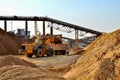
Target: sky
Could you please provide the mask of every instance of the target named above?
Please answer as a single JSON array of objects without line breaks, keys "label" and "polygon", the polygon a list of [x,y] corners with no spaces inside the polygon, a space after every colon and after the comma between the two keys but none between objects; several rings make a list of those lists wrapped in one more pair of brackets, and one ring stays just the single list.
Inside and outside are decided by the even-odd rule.
[{"label": "sky", "polygon": [[[120,29],[120,0],[0,0],[0,15],[7,16],[15,16],[13,15],[22,16],[47,16],[56,19],[71,23],[76,25],[83,26],[83,27],[99,31],[104,32],[111,32],[117,29]],[[19,22],[18,24],[17,22],[17,26],[22,26],[23,22]],[[13,22],[12,25],[15,26],[16,26],[16,22]],[[1,21],[0,28],[3,24]],[[8,23],[9,27],[11,25],[10,22]],[[30,24],[33,25],[33,22],[29,22]],[[32,26],[31,29],[33,29]]]}]

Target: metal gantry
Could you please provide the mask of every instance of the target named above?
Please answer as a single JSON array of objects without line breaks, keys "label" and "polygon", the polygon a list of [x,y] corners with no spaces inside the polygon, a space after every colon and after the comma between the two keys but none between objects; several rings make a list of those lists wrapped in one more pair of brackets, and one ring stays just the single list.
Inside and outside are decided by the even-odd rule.
[{"label": "metal gantry", "polygon": [[25,38],[27,38],[28,25],[28,21],[42,21],[43,23],[43,36],[45,36],[45,31],[46,33],[45,29],[45,25],[46,27],[45,22],[49,23],[48,24],[48,27],[50,27],[50,34],[53,35],[53,31],[54,33],[53,29],[59,30],[65,32],[70,33],[74,31],[75,31],[75,45],[78,46],[79,36],[84,36],[84,35],[89,33],[90,34],[94,35],[96,37],[101,35],[103,33],[95,30],[94,30],[86,28],[76,25],[69,23],[54,19],[48,17],[44,17],[32,16],[0,16],[0,20],[3,20],[4,22],[4,30],[7,31],[7,21],[13,20],[11,21],[25,21]]}]

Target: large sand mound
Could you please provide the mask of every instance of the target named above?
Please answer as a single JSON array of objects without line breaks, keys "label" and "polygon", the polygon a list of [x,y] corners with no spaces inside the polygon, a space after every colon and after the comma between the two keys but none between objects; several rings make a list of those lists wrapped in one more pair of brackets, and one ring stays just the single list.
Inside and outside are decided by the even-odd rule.
[{"label": "large sand mound", "polygon": [[56,76],[55,74],[49,71],[42,69],[38,68],[34,68],[22,66],[18,65],[20,66],[16,65],[18,66],[15,65],[13,66],[5,66],[0,69],[0,80],[66,80],[64,78]]},{"label": "large sand mound", "polygon": [[22,40],[22,38],[11,34],[7,32],[6,32],[0,28],[0,55],[13,54],[18,54],[18,50]]},{"label": "large sand mound", "polygon": [[36,67],[37,69],[37,66],[35,64],[31,63],[19,58],[15,57],[11,55],[7,55],[5,56],[1,56],[0,59],[0,67],[6,66],[10,66],[11,65],[12,66],[17,65],[21,65],[29,67]]},{"label": "large sand mound", "polygon": [[120,30],[118,30],[116,31],[108,34],[104,34],[99,37],[91,44],[87,47],[83,53],[84,53],[78,60],[72,69],[67,73],[63,76],[69,80],[119,80],[120,78]]},{"label": "large sand mound", "polygon": [[58,76],[54,73],[50,71],[40,68],[39,68],[34,64],[21,59],[16,57],[14,57],[10,55],[11,56],[1,56],[0,59],[0,80],[66,80],[63,78]]}]

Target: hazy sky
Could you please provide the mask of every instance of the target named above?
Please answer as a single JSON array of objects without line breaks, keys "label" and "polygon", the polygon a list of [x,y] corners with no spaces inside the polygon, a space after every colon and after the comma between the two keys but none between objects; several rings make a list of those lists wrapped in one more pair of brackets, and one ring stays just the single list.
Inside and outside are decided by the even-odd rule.
[{"label": "hazy sky", "polygon": [[120,0],[0,0],[0,15],[5,15],[10,16],[8,15],[14,16],[12,15],[25,16],[46,16],[60,20],[74,24],[85,27],[91,29],[103,32],[110,32],[120,28]]}]

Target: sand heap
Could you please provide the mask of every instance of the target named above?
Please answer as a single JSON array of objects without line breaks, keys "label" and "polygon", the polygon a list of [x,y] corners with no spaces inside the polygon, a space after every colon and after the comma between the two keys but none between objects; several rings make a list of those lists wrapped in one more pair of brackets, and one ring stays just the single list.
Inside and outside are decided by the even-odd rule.
[{"label": "sand heap", "polygon": [[24,66],[37,68],[37,66],[35,64],[31,63],[19,58],[15,57],[11,55],[7,55],[9,56],[1,56],[0,59],[0,67],[7,66],[21,65]]},{"label": "sand heap", "polygon": [[21,37],[16,36],[11,34],[7,32],[6,32],[0,28],[0,55],[13,54],[18,54],[18,50],[22,40]]},{"label": "sand heap", "polygon": [[86,50],[82,52],[85,53],[81,56],[75,64],[73,68],[67,73],[63,76],[69,80],[120,80],[120,30],[118,30],[116,31],[108,34],[104,34],[99,37],[91,44],[85,49]]},{"label": "sand heap", "polygon": [[79,47],[75,47],[70,49],[69,50],[69,55],[79,54],[79,53],[83,51],[84,50]]},{"label": "sand heap", "polygon": [[0,57],[0,80],[66,80],[63,78],[58,76],[52,72],[41,68],[39,68],[35,65],[34,64],[18,58],[17,57],[9,56],[4,56]]}]

